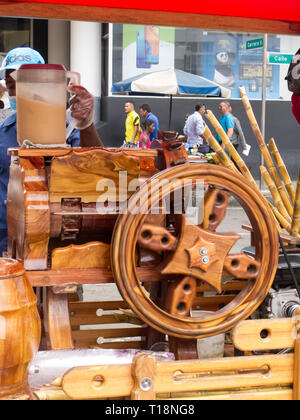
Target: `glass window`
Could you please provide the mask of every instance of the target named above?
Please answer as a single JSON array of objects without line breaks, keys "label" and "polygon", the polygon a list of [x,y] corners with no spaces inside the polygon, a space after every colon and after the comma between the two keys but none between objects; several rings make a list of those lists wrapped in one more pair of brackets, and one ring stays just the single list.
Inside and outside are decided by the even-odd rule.
[{"label": "glass window", "polygon": [[[232,98],[240,98],[238,86],[245,86],[249,99],[262,99],[262,91],[263,45],[259,43],[253,46],[249,41],[263,40],[263,34],[238,33],[186,28],[176,28],[145,25],[113,24],[112,61],[112,83],[130,78],[142,73],[164,70],[173,67],[194,74],[199,75],[230,89]],[[268,35],[267,50],[268,62],[266,80],[267,91],[266,95],[267,99],[291,99],[285,79],[291,57],[299,49],[299,37],[275,35]],[[280,56],[276,63],[271,57],[275,56]]]},{"label": "glass window", "polygon": [[0,64],[8,51],[16,46],[30,46],[30,19],[12,18],[0,18]]}]

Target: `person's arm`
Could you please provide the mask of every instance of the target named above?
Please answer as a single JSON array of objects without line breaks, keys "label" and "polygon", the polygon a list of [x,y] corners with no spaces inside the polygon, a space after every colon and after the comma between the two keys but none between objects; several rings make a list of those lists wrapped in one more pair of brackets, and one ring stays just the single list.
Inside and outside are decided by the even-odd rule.
[{"label": "person's arm", "polygon": [[226,114],[226,123],[227,131],[227,135],[229,139],[232,137],[234,129],[234,124],[235,126],[234,120],[231,114],[227,113],[229,114]]},{"label": "person's arm", "polygon": [[199,137],[200,136],[203,134],[205,127],[205,126],[204,122],[202,118],[198,118],[196,124],[196,133]]},{"label": "person's arm", "polygon": [[80,131],[80,146],[83,147],[92,147],[96,146],[104,147],[102,140],[99,137],[94,124],[91,124],[90,126]]},{"label": "person's arm", "polygon": [[71,112],[71,116],[75,119],[76,123],[76,127],[80,132],[80,146],[83,147],[104,146],[102,142],[98,135],[93,122],[94,118],[94,96],[83,87],[82,86],[70,84],[67,90],[73,95],[70,100]]},{"label": "person's arm", "polygon": [[130,143],[133,144],[137,134],[139,126],[137,125],[134,126],[133,134],[132,139],[131,137]]}]

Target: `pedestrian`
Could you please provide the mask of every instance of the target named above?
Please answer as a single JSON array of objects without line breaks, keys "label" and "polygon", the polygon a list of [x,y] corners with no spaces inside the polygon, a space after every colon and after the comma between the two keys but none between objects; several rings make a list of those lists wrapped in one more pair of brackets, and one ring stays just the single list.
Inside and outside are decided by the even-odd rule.
[{"label": "pedestrian", "polygon": [[[234,128],[235,122],[234,124],[234,119],[230,112],[231,107],[229,102],[221,102],[219,105],[219,109],[222,115],[220,119],[219,118],[219,122],[224,131],[227,135],[230,140],[231,141],[232,141],[233,131],[234,133]],[[221,137],[217,134],[216,138],[221,145],[224,150],[225,146],[222,141]]]},{"label": "pedestrian", "polygon": [[202,117],[205,113],[206,109],[204,104],[196,104],[194,113],[189,116],[186,121],[184,127],[183,132],[187,137],[187,141],[185,144],[186,149],[188,150],[196,145],[203,145],[203,138],[200,136],[204,133],[205,124]]},{"label": "pedestrian", "polygon": [[154,132],[155,128],[155,122],[151,119],[146,119],[145,122],[145,131],[142,132],[139,138],[139,148],[146,149],[144,148],[149,148],[151,144],[150,135]]},{"label": "pedestrian", "polygon": [[[16,70],[23,64],[44,64],[45,62],[42,56],[37,51],[27,47],[20,47],[12,49],[8,52],[4,60],[0,69],[0,78],[4,78],[9,99],[10,105],[14,113],[8,116],[4,122],[0,125],[0,257],[7,248],[7,221],[6,210],[7,188],[9,177],[10,157],[7,153],[8,148],[21,146],[17,143],[16,104],[16,86],[15,79],[11,77],[11,73]],[[71,116],[76,119],[82,130],[74,129],[67,140],[67,143],[73,147],[82,146],[103,146],[92,121],[94,112],[94,98],[83,86],[71,85],[70,90],[73,96],[70,102],[71,106]]]},{"label": "pedestrian", "polygon": [[135,109],[135,105],[133,101],[127,101],[124,106],[124,110],[127,115],[125,123],[125,134],[124,147],[138,148],[139,137],[141,132],[140,123],[140,118],[138,114],[136,113]]},{"label": "pedestrian", "polygon": [[232,143],[236,150],[240,147],[238,146],[242,144],[243,150],[247,150],[247,144],[245,138],[240,122],[238,118],[232,114],[232,109],[230,105],[229,109],[229,113],[230,112],[233,118],[234,122],[234,128],[232,138]]},{"label": "pedestrian", "polygon": [[150,137],[150,141],[151,141],[158,138],[159,122],[158,118],[151,112],[151,109],[149,105],[148,104],[144,104],[140,106],[139,110],[140,114],[145,120],[150,119],[153,121],[154,121],[155,127],[155,129],[153,133],[151,133]]}]

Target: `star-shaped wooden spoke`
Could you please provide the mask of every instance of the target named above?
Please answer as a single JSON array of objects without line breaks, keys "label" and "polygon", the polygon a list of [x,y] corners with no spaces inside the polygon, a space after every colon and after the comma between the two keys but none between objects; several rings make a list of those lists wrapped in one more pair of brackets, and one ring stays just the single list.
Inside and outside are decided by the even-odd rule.
[{"label": "star-shaped wooden spoke", "polygon": [[221,282],[226,257],[233,246],[240,237],[238,234],[232,233],[223,234],[207,231],[196,225],[187,225],[183,216],[182,233],[178,243],[177,249],[175,250],[174,254],[162,271],[162,275],[176,274],[180,274],[192,276],[209,284],[219,293],[222,291]]},{"label": "star-shaped wooden spoke", "polygon": [[213,264],[220,259],[216,255],[216,247],[214,243],[209,242],[205,240],[200,236],[199,236],[194,246],[184,250],[189,254],[190,262],[189,267],[192,268],[192,267],[199,268],[206,272],[210,267]]}]

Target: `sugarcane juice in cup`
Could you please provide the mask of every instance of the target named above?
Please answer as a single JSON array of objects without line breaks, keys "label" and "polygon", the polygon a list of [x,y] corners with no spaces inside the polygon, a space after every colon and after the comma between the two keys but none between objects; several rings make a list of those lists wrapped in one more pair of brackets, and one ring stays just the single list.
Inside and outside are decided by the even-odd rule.
[{"label": "sugarcane juice in cup", "polygon": [[61,144],[65,143],[66,123],[66,111],[64,106],[51,104],[38,100],[28,99],[18,95],[17,100],[17,136],[18,142],[21,146],[24,140],[28,140],[36,144]]}]

